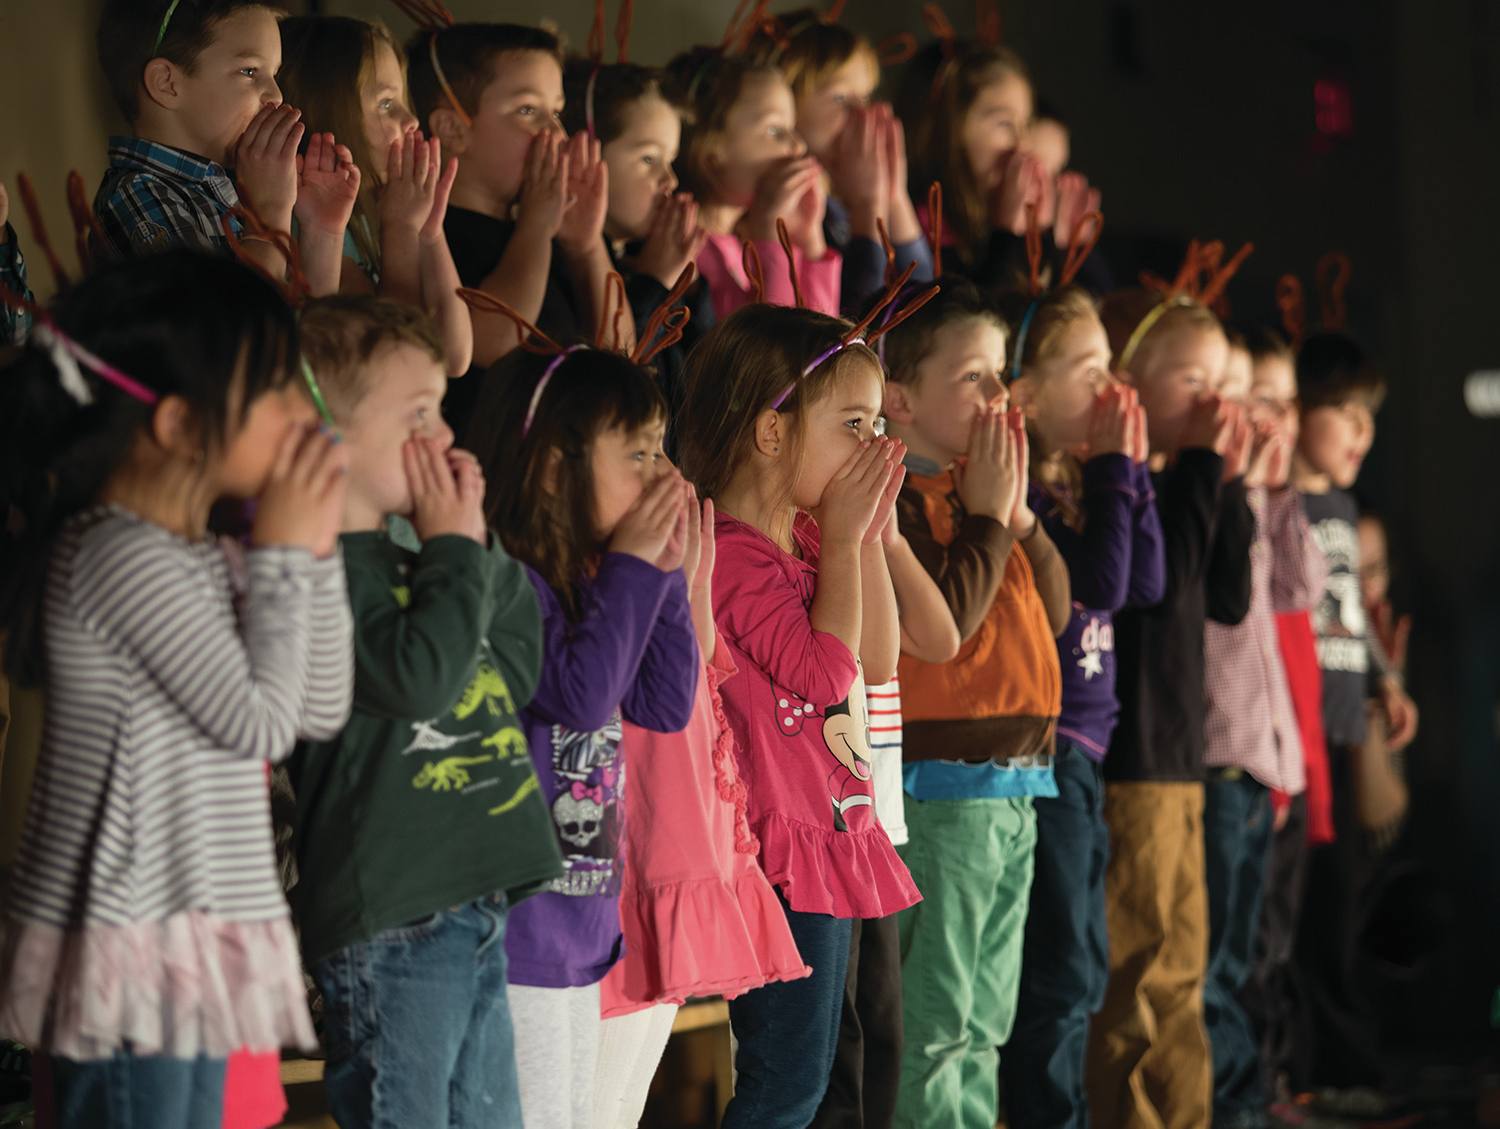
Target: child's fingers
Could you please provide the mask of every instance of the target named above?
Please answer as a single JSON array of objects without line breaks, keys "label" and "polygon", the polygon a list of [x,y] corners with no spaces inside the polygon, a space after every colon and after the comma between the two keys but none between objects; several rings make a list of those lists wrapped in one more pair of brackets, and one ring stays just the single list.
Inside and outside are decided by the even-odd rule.
[{"label": "child's fingers", "polygon": [[409,133],[408,138],[408,150],[412,164],[412,179],[419,186],[426,187],[430,162],[430,150],[426,143],[417,141],[415,133]]},{"label": "child's fingers", "polygon": [[404,139],[398,139],[391,142],[387,151],[387,185],[393,185],[402,179],[404,166]]},{"label": "child's fingers", "polygon": [[425,462],[422,458],[418,448],[418,440],[410,437],[402,446],[402,457],[408,483],[408,487],[415,505],[421,506],[430,493],[430,489],[427,479]]},{"label": "child's fingers", "polygon": [[281,482],[287,478],[291,470],[304,434],[302,427],[290,424],[281,436],[272,465],[269,480],[273,482]]}]

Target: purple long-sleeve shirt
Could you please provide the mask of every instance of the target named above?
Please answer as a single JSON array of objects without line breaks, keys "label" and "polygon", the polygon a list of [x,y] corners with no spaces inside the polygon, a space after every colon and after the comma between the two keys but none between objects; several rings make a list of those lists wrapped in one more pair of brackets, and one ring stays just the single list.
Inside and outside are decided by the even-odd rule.
[{"label": "purple long-sleeve shirt", "polygon": [[542,794],[550,808],[566,871],[511,911],[506,939],[510,982],[535,987],[585,986],[602,979],[622,953],[616,861],[623,822],[624,764],[620,749],[622,717],[646,729],[667,733],[682,730],[691,716],[701,664],[682,571],[666,573],[634,557],[611,552],[582,596],[583,617],[570,623],[553,591],[541,577],[531,572],[543,620],[543,663],[536,694],[521,715]]},{"label": "purple long-sleeve shirt", "polygon": [[1163,599],[1164,569],[1162,532],[1149,471],[1120,453],[1095,456],[1083,465],[1081,498],[1076,502],[1083,518],[1079,529],[1066,518],[1074,500],[1032,483],[1029,503],[1068,565],[1072,598],[1070,621],[1058,640],[1063,690],[1058,735],[1081,746],[1095,760],[1103,760],[1119,713],[1116,685],[1113,614],[1126,606],[1151,606]]}]

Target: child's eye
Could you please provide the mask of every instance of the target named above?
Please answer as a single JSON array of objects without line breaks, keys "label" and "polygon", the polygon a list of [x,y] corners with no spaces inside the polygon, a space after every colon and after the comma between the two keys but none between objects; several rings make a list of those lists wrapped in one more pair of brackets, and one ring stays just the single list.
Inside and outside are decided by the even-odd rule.
[{"label": "child's eye", "polygon": [[972,371],[965,374],[962,379],[968,383],[979,383],[983,378],[984,374],[977,371]]},{"label": "child's eye", "polygon": [[248,78],[254,78],[259,72],[259,68],[252,66],[247,66],[239,69],[239,73]]},{"label": "child's eye", "polygon": [[789,131],[786,126],[774,125],[769,128],[769,136],[775,140],[783,140],[789,135]]},{"label": "child's eye", "polygon": [[533,116],[536,112],[536,107],[528,104],[518,107],[516,112],[521,116],[528,117]]},{"label": "child's eye", "polygon": [[391,113],[394,104],[392,99],[387,98],[381,100],[378,104],[378,109],[383,113]]},{"label": "child's eye", "polygon": [[846,421],[845,426],[856,432],[860,430],[864,422],[863,417],[854,417]]},{"label": "child's eye", "polygon": [[657,161],[656,157],[648,154],[642,157],[642,163],[649,167],[653,167],[656,165]]}]

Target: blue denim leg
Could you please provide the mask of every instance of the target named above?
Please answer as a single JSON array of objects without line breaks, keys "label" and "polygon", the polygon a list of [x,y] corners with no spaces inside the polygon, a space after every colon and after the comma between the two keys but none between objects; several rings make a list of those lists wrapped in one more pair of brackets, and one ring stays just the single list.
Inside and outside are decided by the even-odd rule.
[{"label": "blue denim leg", "polygon": [[793,911],[783,903],[792,934],[804,961],[814,969],[809,978],[763,986],[730,1002],[731,1024],[739,1044],[736,1065],[738,1076],[735,1093],[722,1122],[723,1129],[805,1129],[813,1120],[827,1087],[837,1043],[851,939],[852,921]]},{"label": "blue denim leg", "polygon": [[490,898],[436,914],[343,949],[316,965],[312,973],[325,997],[328,1058],[325,1081],[330,1108],[343,1129],[396,1129],[413,1125],[518,1129],[521,1124],[509,1015],[505,997],[504,910],[502,901]]},{"label": "blue denim leg", "polygon": [[127,1047],[107,1060],[80,1062],[55,1057],[51,1064],[57,1113],[57,1129],[199,1129],[220,1124],[223,1114],[226,1060],[206,1058],[176,1059],[155,1055],[135,1055]]},{"label": "blue denim leg", "polygon": [[1210,919],[1209,961],[1204,990],[1204,1020],[1213,1053],[1215,1122],[1255,1117],[1267,1099],[1261,1092],[1258,1038],[1240,999],[1251,972],[1272,823],[1269,791],[1247,774],[1211,776],[1205,791],[1205,857]]},{"label": "blue denim leg", "polygon": [[1105,915],[1104,878],[1110,844],[1104,819],[1102,768],[1074,743],[1061,743],[1054,765],[1059,796],[1034,800],[1038,833],[1015,1031],[1001,1056],[1005,1108],[1010,1129],[1087,1129],[1089,1122],[1083,1078],[1089,1019],[1101,1004],[1108,973],[1108,944]]}]

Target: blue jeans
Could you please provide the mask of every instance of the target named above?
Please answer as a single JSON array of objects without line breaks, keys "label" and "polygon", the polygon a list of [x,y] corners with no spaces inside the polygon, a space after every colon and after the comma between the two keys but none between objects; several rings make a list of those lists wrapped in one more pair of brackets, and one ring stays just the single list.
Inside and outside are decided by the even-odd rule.
[{"label": "blue jeans", "polygon": [[330,1108],[342,1129],[394,1129],[418,1125],[441,1129],[518,1129],[522,1124],[512,1025],[506,996],[505,897],[492,896],[435,914],[348,947],[319,962],[311,971],[325,998],[325,1022],[328,1060],[324,1079]]},{"label": "blue jeans", "polygon": [[1104,820],[1102,768],[1076,744],[1060,741],[1055,763],[1058,797],[1034,799],[1038,833],[1017,1014],[1013,1034],[1001,1057],[1006,1112],[1012,1129],[1087,1129],[1089,1122],[1084,1076],[1089,1021],[1102,1004],[1108,974],[1108,941],[1105,911],[1104,879],[1109,853],[1109,830]]},{"label": "blue jeans", "polygon": [[57,1129],[200,1129],[204,1126],[218,1126],[223,1118],[226,1060],[201,1057],[189,1060],[168,1058],[160,1055],[136,1055],[126,1047],[107,1060],[80,1062],[56,1057],[50,1061],[56,1105]]},{"label": "blue jeans", "polygon": [[1268,790],[1246,772],[1211,770],[1205,791],[1204,838],[1210,926],[1209,960],[1204,989],[1204,1021],[1212,1050],[1215,1122],[1230,1123],[1257,1116],[1267,1099],[1261,1090],[1258,1034],[1240,998],[1251,976],[1272,826],[1272,812]]},{"label": "blue jeans", "polygon": [[818,1111],[831,1074],[839,1032],[852,932],[851,920],[791,910],[782,899],[790,929],[804,962],[814,969],[810,978],[769,984],[729,1002],[731,1025],[739,1044],[736,1058],[737,1080],[735,1092],[722,1120],[722,1129],[806,1129]]}]

